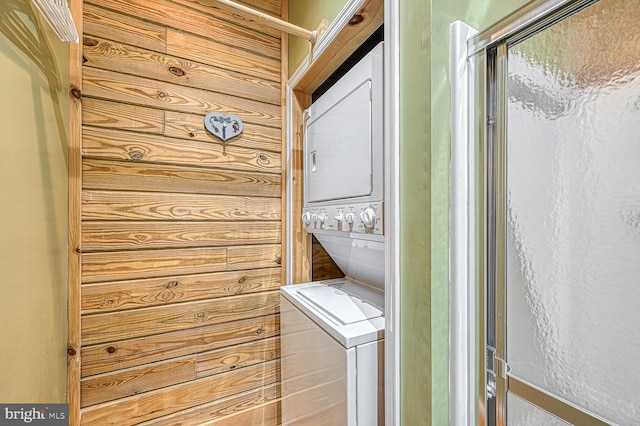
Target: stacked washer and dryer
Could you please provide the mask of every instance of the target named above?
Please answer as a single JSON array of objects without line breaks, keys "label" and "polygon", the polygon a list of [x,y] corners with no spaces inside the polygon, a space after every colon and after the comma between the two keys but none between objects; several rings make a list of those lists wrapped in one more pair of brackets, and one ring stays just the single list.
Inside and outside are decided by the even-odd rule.
[{"label": "stacked washer and dryer", "polygon": [[368,426],[384,424],[384,307],[385,251],[384,226],[383,43],[380,43],[305,111],[305,188],[302,221],[306,231],[312,233],[344,273],[345,278],[285,286],[281,288],[282,420],[283,425],[327,425]]}]

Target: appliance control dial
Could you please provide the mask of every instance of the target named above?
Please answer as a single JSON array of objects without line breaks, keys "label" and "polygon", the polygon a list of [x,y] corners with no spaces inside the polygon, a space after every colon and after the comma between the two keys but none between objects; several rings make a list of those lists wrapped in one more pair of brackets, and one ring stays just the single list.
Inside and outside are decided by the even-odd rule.
[{"label": "appliance control dial", "polygon": [[344,218],[343,214],[341,213],[340,213],[334,217],[334,218],[338,224],[341,224],[343,222]]},{"label": "appliance control dial", "polygon": [[312,217],[310,212],[307,211],[302,214],[302,220],[305,226],[309,226],[311,223]]},{"label": "appliance control dial", "polygon": [[370,229],[374,227],[376,222],[376,214],[375,210],[371,207],[369,206],[362,210],[360,214],[360,218],[362,222],[365,227]]},{"label": "appliance control dial", "polygon": [[353,224],[355,219],[355,216],[353,212],[348,212],[345,217],[347,223],[349,224]]},{"label": "appliance control dial", "polygon": [[324,224],[326,217],[324,214],[321,213],[317,215],[317,219],[320,224]]}]

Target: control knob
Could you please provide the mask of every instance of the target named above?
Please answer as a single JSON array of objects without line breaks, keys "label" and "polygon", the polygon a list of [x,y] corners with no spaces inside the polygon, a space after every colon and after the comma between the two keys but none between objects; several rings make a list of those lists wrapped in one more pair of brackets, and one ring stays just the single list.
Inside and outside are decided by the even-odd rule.
[{"label": "control knob", "polygon": [[307,211],[302,214],[302,221],[305,226],[309,226],[311,223],[312,218],[310,212]]},{"label": "control knob", "polygon": [[371,229],[375,226],[376,218],[376,214],[375,210],[371,207],[369,206],[362,210],[360,214],[360,218],[365,228]]},{"label": "control knob", "polygon": [[355,219],[354,213],[352,212],[348,212],[345,217],[347,223],[349,224],[353,224]]}]

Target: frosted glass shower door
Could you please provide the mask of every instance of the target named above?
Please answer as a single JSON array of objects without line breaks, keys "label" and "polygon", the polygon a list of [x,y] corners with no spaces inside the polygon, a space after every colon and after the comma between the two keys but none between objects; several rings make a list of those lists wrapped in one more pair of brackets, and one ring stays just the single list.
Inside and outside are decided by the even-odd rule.
[{"label": "frosted glass shower door", "polygon": [[[602,0],[538,33],[507,48],[505,176],[504,183],[504,272],[506,287],[506,348],[510,400],[517,384],[562,401],[609,423],[623,425],[640,425],[640,2],[636,0]],[[511,419],[528,417],[518,413],[518,403],[508,405],[507,424],[525,424]]]}]

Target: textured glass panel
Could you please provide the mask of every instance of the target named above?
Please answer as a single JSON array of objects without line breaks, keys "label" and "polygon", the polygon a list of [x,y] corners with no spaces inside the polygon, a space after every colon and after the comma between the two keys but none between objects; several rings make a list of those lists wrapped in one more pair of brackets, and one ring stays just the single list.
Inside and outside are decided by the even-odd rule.
[{"label": "textured glass panel", "polygon": [[520,398],[512,394],[508,394],[507,398],[508,420],[507,422],[508,426],[566,426],[570,424],[542,410]]},{"label": "textured glass panel", "polygon": [[620,425],[638,425],[640,417],[640,3],[636,0],[603,0],[596,4],[509,49],[508,70],[507,189],[507,352],[512,374]]}]

